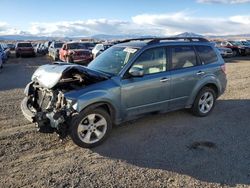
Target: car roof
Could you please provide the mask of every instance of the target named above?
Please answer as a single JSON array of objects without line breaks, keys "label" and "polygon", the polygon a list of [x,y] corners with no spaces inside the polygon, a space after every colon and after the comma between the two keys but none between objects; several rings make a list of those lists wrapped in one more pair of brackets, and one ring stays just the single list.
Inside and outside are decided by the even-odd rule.
[{"label": "car roof", "polygon": [[203,44],[212,46],[211,45],[213,44],[211,42],[207,40],[201,41],[196,41],[174,40],[161,40],[157,41],[156,39],[155,43],[153,40],[155,39],[150,39],[152,40],[135,41],[123,42],[116,44],[116,46],[125,47],[138,48],[142,48],[146,46],[156,46],[173,45],[205,45]]}]

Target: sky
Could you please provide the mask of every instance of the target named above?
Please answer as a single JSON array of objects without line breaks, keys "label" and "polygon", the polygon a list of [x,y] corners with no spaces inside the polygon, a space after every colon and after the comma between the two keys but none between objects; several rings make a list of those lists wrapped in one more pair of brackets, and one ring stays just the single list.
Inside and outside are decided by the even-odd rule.
[{"label": "sky", "polygon": [[150,35],[173,35],[185,32],[191,32],[206,35],[250,34],[250,0],[125,0],[121,1],[117,0],[0,0],[0,35],[14,35],[18,34],[23,35],[50,36],[61,37],[70,36],[68,37],[79,36],[90,36],[98,34],[120,35],[127,34]]}]

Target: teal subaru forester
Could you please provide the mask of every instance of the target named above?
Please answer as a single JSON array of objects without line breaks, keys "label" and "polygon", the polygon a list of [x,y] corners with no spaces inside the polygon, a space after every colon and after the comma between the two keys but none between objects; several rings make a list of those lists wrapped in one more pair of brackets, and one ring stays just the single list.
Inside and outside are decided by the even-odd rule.
[{"label": "teal subaru forester", "polygon": [[67,63],[57,63],[49,65],[44,65],[38,68],[32,76],[32,80],[27,86],[25,90],[26,95],[21,105],[23,113],[28,120],[35,123],[41,132],[45,132],[56,131],[62,138],[69,134],[75,143],[82,147],[93,147],[98,145],[105,140],[109,134],[113,126],[138,117],[145,114],[159,112],[166,112],[186,108],[191,108],[192,112],[197,116],[206,116],[212,111],[216,100],[225,90],[227,82],[224,61],[219,53],[209,41],[203,38],[145,38],[143,39],[133,39],[122,41],[108,49],[95,59],[86,67],[80,65]]}]

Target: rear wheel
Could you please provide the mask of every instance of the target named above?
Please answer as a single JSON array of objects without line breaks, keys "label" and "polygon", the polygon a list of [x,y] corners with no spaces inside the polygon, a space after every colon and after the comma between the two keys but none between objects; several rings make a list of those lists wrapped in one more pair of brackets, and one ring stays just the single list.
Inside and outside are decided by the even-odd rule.
[{"label": "rear wheel", "polygon": [[208,115],[212,110],[214,107],[215,102],[216,98],[216,96],[215,92],[212,88],[206,87],[204,87],[198,94],[194,102],[192,109],[193,114],[197,116],[203,117]]},{"label": "rear wheel", "polygon": [[18,53],[16,53],[16,58],[19,58],[20,56],[20,54]]},{"label": "rear wheel", "polygon": [[94,147],[102,143],[108,136],[112,128],[112,124],[110,116],[105,110],[101,108],[93,109],[88,109],[84,110],[72,120],[74,121],[70,127],[70,129],[71,137],[75,144],[76,144],[81,147],[88,148]]}]

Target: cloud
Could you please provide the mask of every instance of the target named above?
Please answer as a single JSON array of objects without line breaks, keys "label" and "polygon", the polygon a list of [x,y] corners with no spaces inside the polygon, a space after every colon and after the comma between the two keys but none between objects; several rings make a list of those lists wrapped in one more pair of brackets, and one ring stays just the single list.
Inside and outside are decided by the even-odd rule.
[{"label": "cloud", "polygon": [[166,35],[179,33],[187,31],[194,32],[206,35],[213,35],[236,34],[249,33],[250,29],[250,15],[240,15],[227,18],[223,18],[217,17],[218,18],[200,17],[195,17],[185,12],[179,12],[172,14],[146,14],[138,15],[132,18],[133,22],[143,27],[147,27],[152,29],[155,28],[161,31],[161,33]]},{"label": "cloud", "polygon": [[80,21],[73,21],[67,22],[67,21],[51,23],[32,23],[29,32],[34,35],[58,36],[87,36],[95,34],[106,33],[114,33],[114,34],[122,32],[121,28],[129,24],[128,22],[119,20],[97,19],[90,19],[92,20]]},{"label": "cloud", "polygon": [[20,30],[10,26],[10,25],[5,22],[0,22],[0,35],[12,35],[21,34],[24,33]]},{"label": "cloud", "polygon": [[178,12],[166,14],[142,14],[132,17],[130,21],[102,19],[94,19],[74,21],[48,22],[41,22],[31,23],[28,29],[23,31],[17,29],[4,22],[0,22],[0,35],[19,34],[27,34],[39,36],[51,36],[56,37],[91,36],[97,34],[124,35],[123,34],[152,35],[174,35],[183,32],[192,32],[205,35],[216,35],[239,34],[245,34],[250,32],[250,15],[237,15],[225,18],[223,17],[198,17],[191,14],[187,11],[181,11],[183,12]]},{"label": "cloud", "polygon": [[202,3],[215,4],[237,4],[250,3],[250,0],[197,0],[198,3]]}]

